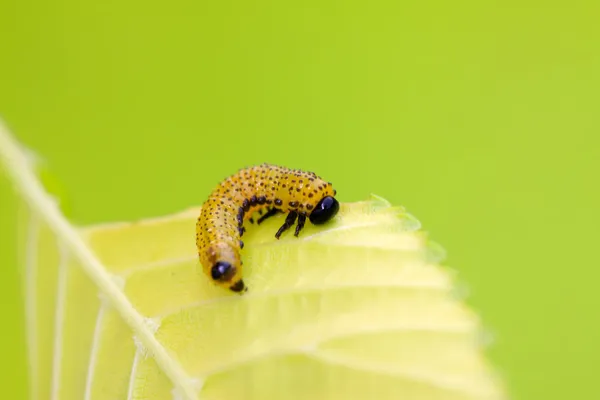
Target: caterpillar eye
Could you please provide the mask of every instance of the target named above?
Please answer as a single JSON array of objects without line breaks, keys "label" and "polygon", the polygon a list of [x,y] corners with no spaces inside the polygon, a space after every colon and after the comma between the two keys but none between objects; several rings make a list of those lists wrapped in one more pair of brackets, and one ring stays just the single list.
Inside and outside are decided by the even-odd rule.
[{"label": "caterpillar eye", "polygon": [[211,277],[215,280],[227,280],[226,278],[232,275],[233,269],[230,263],[221,261],[219,261],[212,266],[211,273]]},{"label": "caterpillar eye", "polygon": [[339,210],[339,203],[334,197],[328,196],[322,199],[316,206],[310,215],[309,218],[312,224],[318,225],[327,222],[335,216]]}]

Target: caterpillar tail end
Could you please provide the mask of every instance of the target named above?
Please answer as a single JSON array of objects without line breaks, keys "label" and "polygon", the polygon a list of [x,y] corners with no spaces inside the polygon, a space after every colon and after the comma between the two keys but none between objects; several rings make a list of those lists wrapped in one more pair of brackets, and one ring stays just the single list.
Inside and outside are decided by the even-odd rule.
[{"label": "caterpillar tail end", "polygon": [[246,292],[247,292],[248,288],[244,283],[242,279],[240,279],[240,280],[233,284],[229,289],[234,292],[242,294]]}]

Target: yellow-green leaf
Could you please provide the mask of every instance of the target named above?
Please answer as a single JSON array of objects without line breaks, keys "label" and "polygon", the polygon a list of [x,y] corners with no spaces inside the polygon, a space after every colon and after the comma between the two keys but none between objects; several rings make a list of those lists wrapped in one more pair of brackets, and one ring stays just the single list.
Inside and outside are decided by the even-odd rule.
[{"label": "yellow-green leaf", "polygon": [[355,203],[343,203],[336,219],[323,227],[307,225],[298,239],[290,233],[277,240],[273,237],[284,216],[274,217],[257,227],[249,224],[243,255],[248,292],[241,296],[214,286],[201,272],[195,248],[195,225],[199,207],[159,218],[75,228],[66,220],[40,184],[15,140],[0,129],[0,155],[30,214],[24,263],[27,294],[28,329],[33,398],[60,399],[414,399],[505,399],[505,390],[481,350],[479,318],[454,295],[453,273],[440,265],[444,255],[441,247],[429,241],[414,216],[378,197]]}]

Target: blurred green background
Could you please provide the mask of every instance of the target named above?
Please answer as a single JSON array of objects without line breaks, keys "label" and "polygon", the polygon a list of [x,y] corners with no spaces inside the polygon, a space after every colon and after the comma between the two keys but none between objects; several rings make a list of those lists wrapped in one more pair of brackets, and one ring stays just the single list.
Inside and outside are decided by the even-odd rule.
[{"label": "blurred green background", "polygon": [[[600,359],[600,298],[597,289],[600,272],[596,248],[599,235],[600,107],[600,5],[596,2],[381,2],[153,2],[7,1],[0,6],[0,114],[20,140],[43,157],[65,188],[71,220],[79,224],[133,219],[170,213],[203,202],[216,184],[239,168],[264,161],[314,171],[333,182],[343,202],[363,199],[373,192],[407,208],[448,252],[447,264],[457,269],[471,291],[468,299],[496,338],[488,354],[504,376],[514,399],[600,398],[596,375]],[[4,338],[1,342],[3,394],[22,399],[26,393],[22,307],[15,259],[14,206],[6,178],[0,178],[1,306]]]}]

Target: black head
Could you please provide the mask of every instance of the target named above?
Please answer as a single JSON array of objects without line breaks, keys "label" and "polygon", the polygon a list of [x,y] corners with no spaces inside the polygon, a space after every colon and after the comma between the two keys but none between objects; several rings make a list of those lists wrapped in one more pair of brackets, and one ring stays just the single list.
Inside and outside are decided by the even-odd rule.
[{"label": "black head", "polygon": [[336,215],[339,210],[339,203],[334,197],[328,196],[321,199],[309,216],[311,223],[316,225],[323,224],[331,219]]},{"label": "black head", "polygon": [[235,271],[232,267],[230,263],[223,261],[217,261],[213,266],[211,270],[211,274],[212,278],[216,281],[228,281],[233,275]]}]

